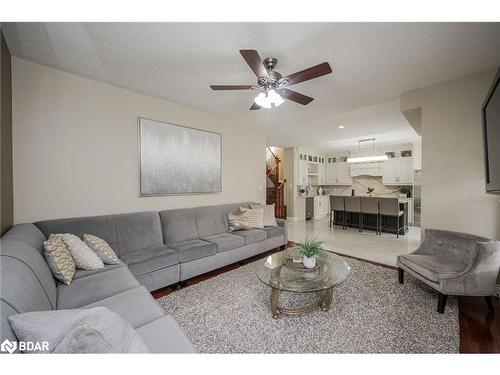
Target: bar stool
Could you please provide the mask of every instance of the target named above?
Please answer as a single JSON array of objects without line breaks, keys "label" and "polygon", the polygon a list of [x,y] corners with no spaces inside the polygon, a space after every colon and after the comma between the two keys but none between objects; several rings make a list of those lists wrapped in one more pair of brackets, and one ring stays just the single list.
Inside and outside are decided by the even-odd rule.
[{"label": "bar stool", "polygon": [[[397,217],[397,238],[399,238],[399,234],[400,230],[404,227],[404,222],[402,223],[402,218],[404,214],[404,211],[400,210],[399,203],[399,198],[384,198],[379,200],[379,206],[380,214],[381,218],[386,216],[393,217]],[[382,223],[385,224],[385,219]],[[400,226],[401,223],[403,226]],[[382,229],[382,224],[381,227]]]},{"label": "bar stool", "polygon": [[335,211],[341,211],[342,213],[342,229],[346,229],[345,224],[345,204],[344,197],[342,196],[334,196],[330,195],[330,228],[335,222]]},{"label": "bar stool", "polygon": [[360,197],[345,197],[345,212],[347,213],[354,214],[358,213],[359,227],[359,232],[362,232],[362,220],[361,205],[361,201]]},{"label": "bar stool", "polygon": [[366,197],[362,197],[361,200],[361,206],[363,217],[365,214],[369,214],[376,215],[376,234],[379,235],[381,234],[380,227],[380,222],[381,222],[380,218],[379,205],[378,198]]}]

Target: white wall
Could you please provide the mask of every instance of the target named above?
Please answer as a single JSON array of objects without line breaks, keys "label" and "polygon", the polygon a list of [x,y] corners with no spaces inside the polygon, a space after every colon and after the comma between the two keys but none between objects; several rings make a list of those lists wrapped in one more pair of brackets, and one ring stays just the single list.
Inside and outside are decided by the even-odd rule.
[{"label": "white wall", "polygon": [[484,176],[481,107],[494,76],[495,71],[491,70],[419,89],[403,94],[401,98],[401,110],[405,111],[414,108],[422,107],[422,227],[442,229],[472,233],[500,240],[500,197],[491,195],[485,193]]},{"label": "white wall", "polygon": [[[265,202],[265,152],[266,140],[264,130],[255,126],[245,125],[205,112],[39,65],[13,57],[13,113],[14,223],[27,222],[43,219],[128,212],[146,210],[157,210],[253,200]],[[222,194],[154,197],[138,197],[138,157],[137,120],[139,116],[223,133],[223,190]]]}]

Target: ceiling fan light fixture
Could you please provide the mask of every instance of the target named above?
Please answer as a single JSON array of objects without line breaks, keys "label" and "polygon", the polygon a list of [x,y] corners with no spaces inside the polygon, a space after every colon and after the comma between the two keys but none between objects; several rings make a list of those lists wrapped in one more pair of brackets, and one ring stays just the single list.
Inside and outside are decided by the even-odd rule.
[{"label": "ceiling fan light fixture", "polygon": [[270,89],[265,91],[258,94],[254,101],[258,105],[263,108],[268,108],[266,109],[277,107],[283,103],[284,103],[284,101],[282,97],[273,89]]}]

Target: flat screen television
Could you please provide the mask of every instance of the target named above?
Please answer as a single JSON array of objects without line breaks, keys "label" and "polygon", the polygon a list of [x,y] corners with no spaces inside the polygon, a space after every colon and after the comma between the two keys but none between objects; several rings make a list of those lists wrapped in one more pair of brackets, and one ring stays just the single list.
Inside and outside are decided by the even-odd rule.
[{"label": "flat screen television", "polygon": [[482,108],[483,131],[484,147],[485,171],[485,178],[486,192],[494,194],[500,194],[500,69],[499,69],[491,86]]}]

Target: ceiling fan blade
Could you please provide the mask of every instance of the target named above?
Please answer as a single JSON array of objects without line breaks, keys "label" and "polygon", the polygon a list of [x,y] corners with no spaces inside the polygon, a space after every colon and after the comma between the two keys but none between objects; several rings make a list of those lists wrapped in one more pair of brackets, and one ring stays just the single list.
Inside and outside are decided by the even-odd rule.
[{"label": "ceiling fan blade", "polygon": [[250,108],[250,110],[258,110],[262,108],[257,104],[254,102]]},{"label": "ceiling fan blade", "polygon": [[315,99],[286,88],[283,88],[279,90],[279,94],[283,97],[284,97],[290,100],[298,103],[304,105],[306,105]]},{"label": "ceiling fan blade", "polygon": [[269,78],[269,75],[263,63],[261,58],[256,50],[239,50],[240,53],[254,73],[258,78],[263,77]]},{"label": "ceiling fan blade", "polygon": [[286,86],[288,86],[309,80],[325,75],[330,74],[332,70],[328,62],[323,63],[304,70],[294,73],[282,79],[287,81]]},{"label": "ceiling fan blade", "polygon": [[254,88],[254,85],[212,85],[210,86],[212,90],[249,90]]}]

